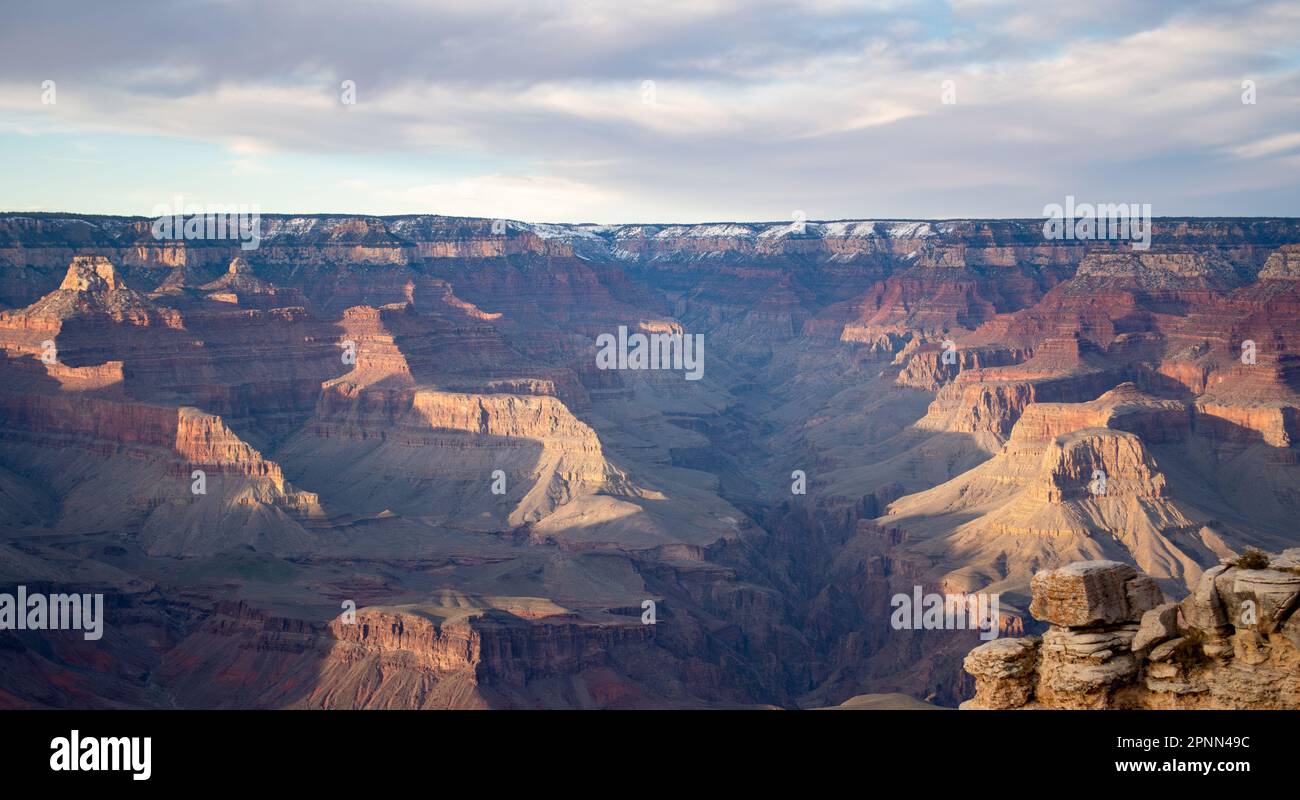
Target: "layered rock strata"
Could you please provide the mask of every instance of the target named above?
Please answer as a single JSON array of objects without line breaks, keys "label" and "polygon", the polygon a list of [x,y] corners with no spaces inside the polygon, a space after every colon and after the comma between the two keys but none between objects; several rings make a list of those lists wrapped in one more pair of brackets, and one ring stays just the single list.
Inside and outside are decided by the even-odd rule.
[{"label": "layered rock strata", "polygon": [[1206,571],[1195,591],[1180,603],[1164,602],[1152,579],[1119,562],[1079,562],[1037,574],[1034,579],[1031,613],[1051,626],[1042,636],[997,640],[975,648],[965,659],[965,670],[975,678],[975,696],[961,707],[977,709],[1051,708],[1067,709],[1300,709],[1300,548],[1272,557],[1241,558]]}]

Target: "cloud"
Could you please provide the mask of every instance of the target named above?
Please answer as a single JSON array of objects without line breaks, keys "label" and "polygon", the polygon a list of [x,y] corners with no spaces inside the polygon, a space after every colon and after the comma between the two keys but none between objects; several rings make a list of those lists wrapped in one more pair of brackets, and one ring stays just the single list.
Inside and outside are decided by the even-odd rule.
[{"label": "cloud", "polygon": [[1281,134],[1245,144],[1233,149],[1233,153],[1244,158],[1255,158],[1289,152],[1300,148],[1300,132]]},{"label": "cloud", "polygon": [[483,175],[451,182],[419,185],[398,189],[371,189],[375,199],[389,207],[411,213],[430,213],[538,221],[574,219],[593,219],[618,202],[619,196],[611,190],[566,179],[543,176]]},{"label": "cloud", "polygon": [[[0,135],[59,132],[79,137],[163,137],[210,147],[237,177],[301,181],[301,158],[325,159],[371,188],[343,195],[355,212],[409,211],[626,221],[634,214],[672,220],[785,218],[796,207],[815,217],[1028,215],[1067,194],[1117,202],[1150,201],[1163,213],[1221,212],[1228,197],[1240,213],[1293,213],[1300,191],[1294,169],[1294,131],[1300,128],[1300,10],[1292,3],[1041,4],[998,0],[910,3],[696,1],[511,3],[495,0],[466,4],[393,0],[379,5],[297,0],[256,6],[242,0],[157,7],[128,0],[117,4],[85,3],[77,14],[33,3],[11,9],[0,42]],[[186,187],[204,180],[199,165],[168,164]],[[58,81],[58,106],[41,105],[39,85],[45,79]],[[1244,77],[1259,84],[1256,105],[1239,102]],[[356,105],[341,102],[343,80],[357,84]],[[20,187],[8,187],[0,205],[23,203]],[[957,104],[941,103],[941,84],[956,85]],[[1264,187],[1256,204],[1242,193]]]}]

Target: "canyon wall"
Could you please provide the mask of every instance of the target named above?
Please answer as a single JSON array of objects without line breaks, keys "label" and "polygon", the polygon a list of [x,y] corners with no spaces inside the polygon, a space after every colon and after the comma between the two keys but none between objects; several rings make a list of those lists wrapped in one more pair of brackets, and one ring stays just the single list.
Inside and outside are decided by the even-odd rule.
[{"label": "canyon wall", "polygon": [[[0,660],[29,677],[5,703],[40,705],[93,701],[38,689],[40,674],[61,669],[106,694],[151,703],[349,707],[642,707],[664,705],[834,705],[865,692],[900,692],[948,706],[968,698],[976,684],[960,667],[978,632],[898,630],[890,626],[888,598],[921,590],[999,593],[1006,635],[1041,630],[1030,609],[1034,574],[1075,561],[1112,560],[1144,570],[1171,599],[1195,593],[1224,558],[1294,546],[1300,504],[1299,222],[1292,219],[1156,219],[1149,253],[1112,241],[1044,241],[1039,220],[853,221],[687,225],[554,225],[431,216],[265,215],[255,250],[231,240],[155,240],[146,218],[0,213],[0,564],[16,579],[94,580],[121,591],[124,617],[155,620],[105,651],[128,668],[104,682],[91,673],[95,652],[0,648]],[[620,329],[703,336],[703,371],[601,369],[596,338]],[[339,619],[342,602],[355,602],[360,629]],[[1051,634],[1051,647],[1077,648],[1073,635]],[[1097,642],[1123,644],[1110,629]]]}]

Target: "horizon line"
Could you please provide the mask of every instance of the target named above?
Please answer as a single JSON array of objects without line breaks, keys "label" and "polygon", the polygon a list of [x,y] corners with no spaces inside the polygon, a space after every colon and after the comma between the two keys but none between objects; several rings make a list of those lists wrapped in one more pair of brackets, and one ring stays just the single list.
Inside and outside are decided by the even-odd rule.
[{"label": "horizon line", "polygon": [[[695,222],[594,222],[557,222],[488,216],[466,216],[433,212],[412,212],[392,214],[357,212],[263,212],[255,212],[259,217],[302,218],[328,218],[365,217],[383,220],[411,218],[436,217],[452,220],[513,222],[528,225],[547,225],[578,228],[583,227],[691,227],[711,225],[780,225],[864,222],[943,223],[960,222],[1025,222],[1040,223],[1053,218],[1046,215],[1034,217],[989,217],[967,216],[945,217],[886,217],[876,216],[794,220],[707,220]],[[43,216],[55,217],[95,218],[145,221],[177,216],[204,216],[212,214],[238,212],[199,212],[192,214],[147,215],[141,214],[36,210],[0,210],[0,218]],[[1300,221],[1300,215],[1151,215],[1150,220],[1203,221],[1227,220],[1244,221]]]}]

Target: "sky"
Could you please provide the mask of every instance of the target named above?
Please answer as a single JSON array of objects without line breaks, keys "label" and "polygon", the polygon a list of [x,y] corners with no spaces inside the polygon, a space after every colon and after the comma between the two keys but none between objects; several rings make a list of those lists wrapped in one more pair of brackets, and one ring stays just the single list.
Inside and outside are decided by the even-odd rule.
[{"label": "sky", "polygon": [[154,215],[175,202],[255,205],[263,213],[445,214],[551,222],[630,223],[875,218],[1039,217],[1050,203],[1150,203],[1154,216],[1294,216],[1300,213],[1300,2],[956,0],[952,2],[704,0],[507,2],[178,0],[171,2],[0,2],[0,210]]}]

